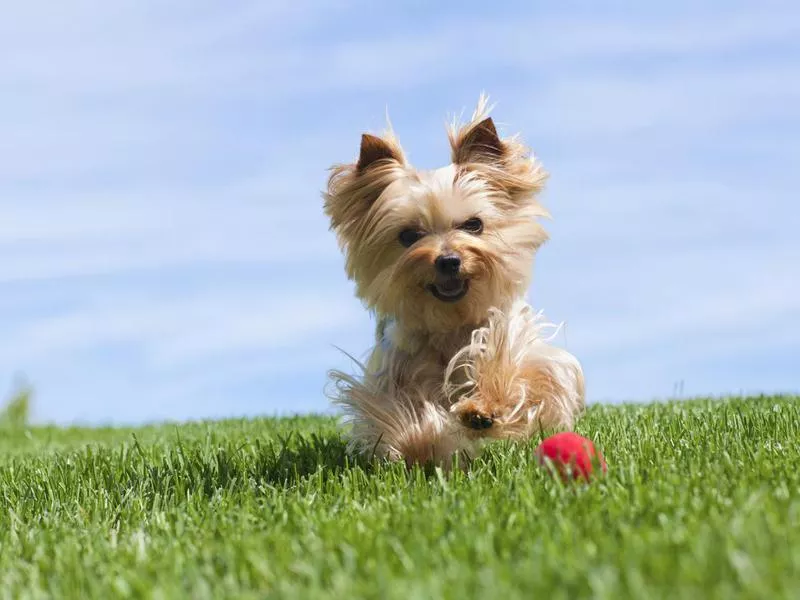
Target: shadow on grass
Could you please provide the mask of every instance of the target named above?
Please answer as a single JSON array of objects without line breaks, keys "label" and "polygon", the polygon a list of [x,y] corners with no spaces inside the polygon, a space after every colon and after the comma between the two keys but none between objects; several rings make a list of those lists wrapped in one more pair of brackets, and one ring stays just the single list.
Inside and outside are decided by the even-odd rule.
[{"label": "shadow on grass", "polygon": [[128,486],[140,489],[149,487],[151,492],[166,495],[202,494],[210,498],[222,491],[237,491],[279,487],[288,488],[301,485],[312,477],[316,482],[338,478],[345,471],[356,468],[371,473],[376,463],[349,454],[345,440],[339,435],[305,434],[291,434],[277,440],[258,439],[237,445],[229,443],[211,447],[199,441],[185,442],[178,436],[177,443],[166,446],[142,446],[134,436],[133,450],[140,460],[133,460],[128,475]]},{"label": "shadow on grass", "polygon": [[[142,447],[136,440],[133,447],[141,460],[135,460],[128,477],[128,486],[136,488],[146,496],[157,493],[162,496],[184,497],[198,494],[211,498],[220,492],[254,491],[278,488],[288,489],[310,485],[318,487],[358,472],[367,477],[393,472],[401,478],[422,476],[426,478],[441,477],[441,472],[433,465],[408,465],[404,462],[391,462],[374,457],[355,455],[349,452],[346,441],[338,433],[314,434],[293,434],[277,440],[254,440],[238,446],[227,444],[211,448],[197,440],[185,445],[179,438],[176,444],[158,447]],[[458,458],[451,469],[467,468],[471,461]]]},{"label": "shadow on grass", "polygon": [[263,480],[272,484],[292,484],[313,475],[325,477],[337,475],[346,470],[354,468],[370,471],[376,466],[374,462],[348,452],[347,443],[340,435],[324,436],[315,434],[310,436],[290,436],[285,440],[281,440],[280,447],[273,447],[259,454],[260,463],[257,469]]}]

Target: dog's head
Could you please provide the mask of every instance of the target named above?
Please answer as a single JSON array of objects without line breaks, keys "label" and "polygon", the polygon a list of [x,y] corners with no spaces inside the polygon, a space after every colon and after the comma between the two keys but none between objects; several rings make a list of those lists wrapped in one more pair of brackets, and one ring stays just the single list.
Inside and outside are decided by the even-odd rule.
[{"label": "dog's head", "polygon": [[486,101],[482,98],[469,124],[450,127],[451,164],[432,171],[418,171],[408,164],[392,131],[380,137],[363,134],[357,163],[334,166],[325,195],[325,209],[345,254],[347,275],[357,283],[357,295],[377,313],[395,318],[405,326],[428,331],[443,331],[482,322],[491,306],[501,308],[526,290],[535,253],[548,236],[536,220],[548,213],[535,200],[546,178],[546,173],[517,138],[501,139],[491,118],[487,116]]}]

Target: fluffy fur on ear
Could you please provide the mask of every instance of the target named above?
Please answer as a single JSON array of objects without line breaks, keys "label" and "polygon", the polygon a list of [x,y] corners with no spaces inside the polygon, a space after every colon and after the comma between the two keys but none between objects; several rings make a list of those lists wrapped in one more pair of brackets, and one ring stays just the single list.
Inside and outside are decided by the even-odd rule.
[{"label": "fluffy fur on ear", "polygon": [[448,129],[452,161],[460,167],[462,173],[476,173],[482,176],[492,185],[508,194],[513,201],[518,201],[539,193],[544,187],[548,174],[538,161],[532,155],[528,147],[516,136],[501,139],[489,114],[490,108],[487,95],[481,95],[477,107],[468,123],[461,125],[455,120]]},{"label": "fluffy fur on ear", "polygon": [[363,174],[366,169],[374,165],[379,161],[394,161],[398,163],[403,164],[405,160],[401,149],[395,140],[386,140],[380,137],[365,133],[362,135],[359,158],[356,164],[356,169],[359,174]]},{"label": "fluffy fur on ear", "polygon": [[365,215],[384,190],[394,181],[406,173],[406,160],[402,149],[391,128],[381,137],[363,133],[358,160],[353,163],[334,165],[331,169],[327,190],[323,195],[325,213],[330,219],[332,228],[336,233],[341,245],[346,246],[348,240],[357,237],[367,222]]}]

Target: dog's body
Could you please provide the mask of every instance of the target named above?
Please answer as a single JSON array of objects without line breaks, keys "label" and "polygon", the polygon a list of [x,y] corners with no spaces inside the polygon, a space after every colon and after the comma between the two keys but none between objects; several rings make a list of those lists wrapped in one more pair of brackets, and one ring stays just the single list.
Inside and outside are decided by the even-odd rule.
[{"label": "dog's body", "polygon": [[486,439],[527,437],[540,428],[570,427],[584,404],[583,372],[577,360],[565,351],[550,345],[544,333],[547,323],[524,302],[536,251],[548,238],[536,219],[548,215],[536,200],[547,175],[517,139],[500,139],[482,99],[470,123],[450,130],[452,165],[424,173],[409,166],[391,130],[383,137],[363,135],[358,162],[334,167],[325,196],[325,209],[344,251],[348,276],[356,282],[358,295],[378,317],[376,345],[358,378],[337,371],[331,374],[338,385],[335,401],[345,408],[352,425],[352,443],[357,450],[411,463],[433,461],[443,465],[457,451],[472,455]]}]

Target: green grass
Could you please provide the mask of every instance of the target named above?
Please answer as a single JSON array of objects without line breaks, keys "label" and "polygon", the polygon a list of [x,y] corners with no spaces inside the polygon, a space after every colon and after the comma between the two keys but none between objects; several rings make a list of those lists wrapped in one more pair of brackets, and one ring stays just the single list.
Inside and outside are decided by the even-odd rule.
[{"label": "green grass", "polygon": [[641,406],[593,407],[579,425],[579,431],[593,438],[604,451],[611,469],[605,480],[581,488],[563,487],[536,466],[532,456],[535,445],[498,444],[466,473],[407,471],[400,465],[349,464],[333,421],[319,418],[235,421],[125,429],[63,429],[0,425],[0,598],[105,598],[124,597],[185,598],[580,598],[800,598],[800,405],[797,398],[773,397],[723,401],[702,400]]}]

